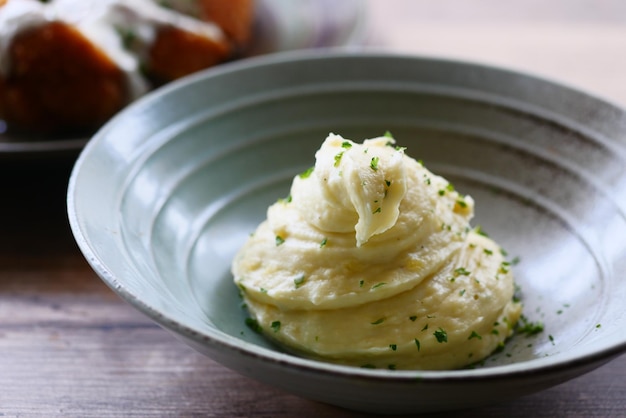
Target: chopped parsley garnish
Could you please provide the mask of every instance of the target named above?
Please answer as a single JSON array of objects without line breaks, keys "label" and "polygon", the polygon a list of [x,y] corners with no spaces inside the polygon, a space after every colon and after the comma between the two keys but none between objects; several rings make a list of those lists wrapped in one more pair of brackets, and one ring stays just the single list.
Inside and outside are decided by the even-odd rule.
[{"label": "chopped parsley garnish", "polygon": [[466,290],[465,289],[461,289],[463,290],[459,291],[459,295],[462,296],[465,294]]},{"label": "chopped parsley garnish", "polygon": [[364,284],[364,280],[360,280],[359,283],[359,287],[360,287],[362,288]]},{"label": "chopped parsley garnish", "polygon": [[279,198],[278,201],[280,203],[284,203],[284,204],[293,202],[292,201],[292,196],[289,194],[287,197],[283,198]]},{"label": "chopped parsley garnish", "polygon": [[340,152],[334,156],[334,167],[338,167],[341,161],[342,157],[344,153],[345,152]]},{"label": "chopped parsley garnish", "polygon": [[471,274],[471,272],[467,270],[463,267],[460,267],[454,270],[455,276],[465,275],[466,276]]},{"label": "chopped parsley garnish", "polygon": [[423,331],[424,331],[428,329],[429,325],[427,324],[420,330]]},{"label": "chopped parsley garnish", "polygon": [[384,322],[385,320],[384,316],[383,318],[379,318],[379,319],[373,322],[370,323],[373,325],[378,325]]},{"label": "chopped parsley garnish", "polygon": [[411,316],[409,318],[413,323],[417,318],[417,316],[415,315]]},{"label": "chopped parsley garnish", "polygon": [[482,338],[482,336],[475,331],[472,331],[472,332],[468,338],[468,340],[470,340],[476,338],[481,340]]},{"label": "chopped parsley garnish", "polygon": [[245,324],[253,331],[257,333],[261,333],[262,331],[262,329],[257,320],[249,317],[245,319]]},{"label": "chopped parsley garnish", "polygon": [[374,214],[381,213],[382,209],[383,208],[379,207],[373,211],[372,214]]},{"label": "chopped parsley garnish", "polygon": [[389,364],[387,368],[390,370],[396,370],[396,368],[397,368],[395,364]]},{"label": "chopped parsley garnish", "polygon": [[385,282],[381,282],[371,287],[371,290],[373,290],[383,286],[387,284]]},{"label": "chopped parsley garnish", "polygon": [[474,228],[474,232],[478,234],[483,236],[488,237],[488,234],[484,231],[480,225],[479,225]]},{"label": "chopped parsley garnish", "polygon": [[279,321],[273,321],[270,325],[274,332],[278,332],[279,331],[281,326],[281,322]]},{"label": "chopped parsley garnish", "polygon": [[121,39],[123,47],[126,49],[131,49],[134,45],[138,38],[136,33],[132,30],[121,27],[116,26],[115,29],[117,33]]},{"label": "chopped parsley garnish", "polygon": [[453,187],[452,183],[448,183],[446,187],[446,190],[451,192],[455,190],[454,185]]},{"label": "chopped parsley garnish", "polygon": [[441,196],[445,195],[445,190],[441,189],[438,191],[439,196],[440,195]]},{"label": "chopped parsley garnish", "polygon": [[390,131],[386,131],[384,135],[384,137],[391,138],[393,139],[394,138]]},{"label": "chopped parsley garnish", "polygon": [[285,241],[286,240],[279,235],[276,235],[275,240],[276,246],[278,246],[282,245]]},{"label": "chopped parsley garnish", "polygon": [[416,338],[414,340],[418,351],[420,351],[421,347],[420,341]]},{"label": "chopped parsley garnish", "polygon": [[385,180],[387,179],[384,180],[387,187],[390,187],[391,185],[391,181],[389,180]]},{"label": "chopped parsley garnish", "polygon": [[544,326],[542,322],[530,322],[523,314],[519,320],[515,328],[516,333],[525,334],[528,336],[532,336],[542,332],[544,330]]},{"label": "chopped parsley garnish", "polygon": [[342,141],[341,147],[347,149],[351,148],[352,147],[352,143],[348,141],[344,141],[343,143]]},{"label": "chopped parsley garnish", "polygon": [[447,332],[443,329],[441,327],[437,329],[433,334],[439,343],[444,343],[448,341],[448,339]]},{"label": "chopped parsley garnish", "polygon": [[327,242],[327,238],[324,238],[320,243],[320,248],[322,248],[326,246]]},{"label": "chopped parsley garnish", "polygon": [[372,157],[370,164],[370,168],[375,171],[379,170],[378,169],[379,157]]},{"label": "chopped parsley garnish", "polygon": [[313,172],[314,171],[314,167],[311,167],[309,168],[303,172],[299,174],[299,177],[303,179],[310,177],[310,176]]},{"label": "chopped parsley garnish", "polygon": [[493,253],[493,251],[489,249],[486,249],[486,247],[483,251],[484,253],[488,255],[492,255]]},{"label": "chopped parsley garnish", "polygon": [[305,275],[303,274],[297,278],[294,279],[294,282],[296,289],[303,285],[306,279]]},{"label": "chopped parsley garnish", "polygon": [[389,346],[392,351],[396,351],[397,349],[397,344],[390,344]]},{"label": "chopped parsley garnish", "polygon": [[362,367],[360,368],[371,369],[376,369],[376,366],[375,366],[371,364],[365,364],[359,367]]},{"label": "chopped parsley garnish", "polygon": [[457,199],[456,204],[457,204],[462,208],[467,208],[467,203],[462,199]]}]

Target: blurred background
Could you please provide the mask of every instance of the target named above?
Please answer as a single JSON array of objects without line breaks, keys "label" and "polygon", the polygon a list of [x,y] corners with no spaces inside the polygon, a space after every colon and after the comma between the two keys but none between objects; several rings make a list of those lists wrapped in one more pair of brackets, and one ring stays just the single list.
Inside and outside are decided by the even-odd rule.
[{"label": "blurred background", "polygon": [[525,0],[509,1],[487,0],[441,0],[437,1],[419,0],[368,0],[369,18],[376,37],[375,43],[394,51],[472,60],[530,72],[578,87],[624,105],[626,101],[626,11],[626,2],[619,0]]}]

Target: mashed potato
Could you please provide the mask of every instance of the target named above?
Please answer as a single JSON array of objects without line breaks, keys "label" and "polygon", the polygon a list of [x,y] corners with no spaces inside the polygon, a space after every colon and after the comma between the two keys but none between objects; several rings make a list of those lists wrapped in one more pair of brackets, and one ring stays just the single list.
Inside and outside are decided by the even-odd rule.
[{"label": "mashed potato", "polygon": [[472,197],[460,195],[447,180],[432,173],[397,147],[389,136],[365,140],[361,145],[331,133],[316,154],[316,166],[294,178],[289,197],[280,200],[268,209],[267,217],[241,249],[233,262],[232,271],[251,315],[266,336],[290,351],[303,356],[352,366],[400,369],[454,369],[479,361],[499,347],[510,334],[521,313],[521,305],[513,301],[514,285],[512,273],[497,243],[470,227],[474,204]]}]

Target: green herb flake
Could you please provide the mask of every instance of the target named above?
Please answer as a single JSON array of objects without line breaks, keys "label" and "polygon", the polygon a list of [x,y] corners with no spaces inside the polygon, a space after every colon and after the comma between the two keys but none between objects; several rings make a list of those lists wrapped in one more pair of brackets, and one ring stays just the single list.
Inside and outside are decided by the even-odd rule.
[{"label": "green herb flake", "polygon": [[381,213],[382,209],[381,207],[377,207],[377,209],[375,209],[372,213],[372,214],[376,214]]},{"label": "green herb flake", "polygon": [[453,185],[451,184],[453,183],[448,183],[446,187],[446,190],[450,192],[453,192],[455,189]]},{"label": "green herb flake", "polygon": [[342,141],[341,147],[345,149],[348,149],[352,147],[352,143],[349,141],[344,141],[343,143]]},{"label": "green herb flake", "polygon": [[596,324],[595,328],[597,329],[601,328],[602,325],[599,323],[597,324]]},{"label": "green herb flake", "polygon": [[384,134],[384,138],[385,137],[389,138],[394,139],[394,138],[391,132],[390,131],[386,131]]},{"label": "green herb flake", "polygon": [[488,234],[484,231],[480,225],[479,225],[474,228],[474,232],[478,234],[483,236],[488,237]]},{"label": "green herb flake", "polygon": [[460,267],[454,270],[454,272],[455,276],[457,277],[462,275],[467,276],[471,274],[472,273],[464,268],[464,267]]},{"label": "green herb flake", "polygon": [[379,319],[373,322],[370,323],[373,325],[378,325],[384,322],[385,320],[384,316],[383,318],[379,318]]},{"label": "green herb flake", "polygon": [[371,161],[370,162],[370,168],[375,171],[379,170],[378,169],[379,157],[372,157]]},{"label": "green herb flake", "polygon": [[341,161],[342,157],[344,153],[345,152],[340,152],[334,156],[334,167],[338,167]]},{"label": "green herb flake", "polygon": [[290,194],[286,197],[284,198],[280,198],[276,201],[279,203],[287,204],[292,202],[292,196]]},{"label": "green herb flake", "polygon": [[441,189],[438,191],[439,196],[444,196],[445,194],[445,190]]},{"label": "green herb flake", "polygon": [[294,279],[294,282],[296,289],[303,285],[306,279],[305,275],[303,274],[297,278]]},{"label": "green herb flake", "polygon": [[420,351],[421,347],[420,341],[416,338],[414,339],[418,352]]},{"label": "green herb flake", "polygon": [[279,331],[281,326],[281,322],[279,321],[273,321],[270,326],[275,333]]},{"label": "green herb flake", "polygon": [[448,339],[447,332],[441,327],[437,329],[433,334],[439,343],[447,343],[448,341]]},{"label": "green herb flake", "polygon": [[364,364],[360,366],[361,368],[368,369],[376,369],[376,366],[371,364]]},{"label": "green herb flake", "polygon": [[472,331],[468,339],[469,340],[476,338],[480,340],[482,340],[482,336],[475,331]]},{"label": "green herb flake", "polygon": [[462,208],[467,208],[467,203],[462,199],[457,199],[456,202],[456,204],[460,206]]},{"label": "green herb flake", "polygon": [[322,248],[326,246],[327,244],[327,238],[324,238],[320,243],[320,248]]},{"label": "green herb flake", "polygon": [[415,322],[415,321],[417,318],[417,316],[415,315],[413,315],[408,318],[413,322]]},{"label": "green herb flake", "polygon": [[493,251],[489,249],[484,249],[483,252],[487,255],[492,255],[493,253]]},{"label": "green herb flake", "polygon": [[257,333],[261,333],[262,329],[257,320],[249,317],[245,319],[245,324],[253,331]]},{"label": "green herb flake", "polygon": [[285,239],[279,235],[276,235],[275,239],[275,243],[277,247],[278,246],[282,245],[285,241]]},{"label": "green herb flake", "polygon": [[132,49],[133,45],[134,45],[138,38],[135,32],[131,31],[133,30],[122,28],[124,27],[115,26],[114,30],[115,29],[118,35],[121,39],[123,47],[126,49]]},{"label": "green herb flake", "polygon": [[390,370],[396,370],[397,368],[395,364],[390,364],[386,367]]},{"label": "green herb flake", "polygon": [[429,325],[430,324],[426,324],[421,330],[422,331],[424,331],[428,329]]},{"label": "green herb flake", "polygon": [[311,167],[309,168],[303,172],[299,174],[299,177],[303,179],[310,177],[310,176],[313,172],[314,171],[314,167]]},{"label": "green herb flake", "polygon": [[555,340],[553,336],[551,335],[548,336],[548,337],[550,341],[554,346],[555,344]]},{"label": "green herb flake", "polygon": [[389,347],[392,351],[397,351],[397,344],[390,344]]},{"label": "green herb flake", "polygon": [[373,290],[381,287],[387,284],[385,283],[387,282],[381,282],[371,287],[371,290]]},{"label": "green herb flake", "polygon": [[544,329],[543,323],[539,322],[532,322],[527,319],[523,314],[516,325],[515,330],[517,333],[524,334],[528,336],[532,336],[541,333]]},{"label": "green herb flake", "polygon": [[461,289],[463,290],[459,291],[459,296],[464,296],[465,292],[466,294],[466,289]]},{"label": "green herb flake", "polygon": [[384,180],[387,187],[390,187],[391,185],[391,181],[389,180],[385,180],[387,179]]},{"label": "green herb flake", "polygon": [[360,280],[359,283],[359,287],[362,288],[364,284],[364,280]]}]

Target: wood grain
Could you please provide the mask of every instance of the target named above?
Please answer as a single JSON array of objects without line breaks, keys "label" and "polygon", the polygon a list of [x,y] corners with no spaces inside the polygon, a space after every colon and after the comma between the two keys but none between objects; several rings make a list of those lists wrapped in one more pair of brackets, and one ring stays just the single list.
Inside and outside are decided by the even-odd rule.
[{"label": "wood grain", "polygon": [[[190,349],[118,298],[95,275],[84,260],[71,237],[65,213],[65,192],[73,157],[63,160],[20,160],[16,162],[1,160],[0,241],[0,417],[319,417],[356,417],[362,415],[296,397],[238,375]],[[573,81],[626,104],[626,82],[612,89],[611,85],[626,74],[624,47],[626,42],[623,2],[606,1],[613,11],[584,15],[586,1],[576,1],[574,17],[562,16],[551,1],[543,29],[536,33],[531,12],[504,15],[512,21],[505,39],[517,41],[518,54],[503,46],[497,47],[491,38],[502,32],[502,28],[472,8],[483,8],[489,17],[499,12],[487,8],[493,1],[472,0],[463,3],[462,10],[448,10],[451,1],[436,2],[389,0],[370,2],[373,13],[372,24],[385,29],[390,49],[416,52],[427,50],[453,55],[457,52],[466,57],[486,57],[493,62],[519,63]],[[552,389],[513,401],[474,410],[430,416],[529,417],[626,417],[626,356],[622,356],[598,370]],[[576,52],[597,58],[597,63],[585,63],[583,68],[573,68]],[[411,21],[403,6],[418,14],[420,8],[437,3],[434,9]],[[586,41],[574,36],[574,22],[586,21]],[[542,43],[540,39],[550,33],[563,35]],[[570,35],[579,42],[576,47],[567,39]],[[594,40],[605,45],[594,50]],[[618,57],[611,57],[618,49],[623,53]],[[461,47],[454,42],[464,36]],[[395,20],[395,27],[384,24]],[[428,36],[439,41],[426,42]],[[383,3],[396,6],[384,8]]]}]

